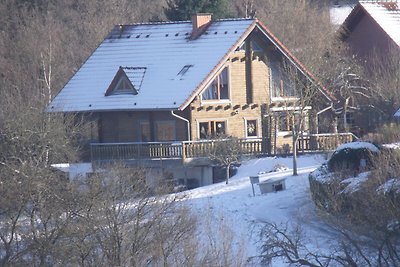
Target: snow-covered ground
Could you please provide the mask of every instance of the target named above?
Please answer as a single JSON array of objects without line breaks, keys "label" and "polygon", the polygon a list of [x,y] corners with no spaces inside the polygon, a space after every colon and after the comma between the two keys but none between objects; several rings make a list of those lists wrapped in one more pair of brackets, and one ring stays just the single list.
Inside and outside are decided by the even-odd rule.
[{"label": "snow-covered ground", "polygon": [[[240,250],[245,253],[248,258],[259,255],[257,242],[259,238],[257,231],[266,221],[279,224],[286,223],[300,224],[305,231],[307,239],[307,243],[311,248],[320,249],[328,249],[328,242],[334,234],[330,229],[318,216],[317,211],[313,204],[309,190],[308,174],[325,161],[324,155],[306,155],[298,158],[299,176],[292,176],[292,157],[280,158],[271,157],[248,160],[241,165],[236,175],[230,179],[229,184],[221,183],[198,188],[187,192],[187,203],[204,221],[200,230],[205,233],[211,231],[215,233],[219,231],[219,226],[223,224],[228,226],[235,235],[234,245],[240,246]],[[256,175],[261,172],[269,173],[260,178],[260,182],[273,177],[286,177],[286,190],[262,195],[256,185],[256,196],[253,195],[249,176]],[[289,166],[288,170],[273,171],[278,164]],[[278,260],[271,266],[289,266],[282,260]]]},{"label": "snow-covered ground", "polygon": [[342,24],[353,9],[353,5],[334,5],[330,7],[330,13],[331,23],[338,26]]}]

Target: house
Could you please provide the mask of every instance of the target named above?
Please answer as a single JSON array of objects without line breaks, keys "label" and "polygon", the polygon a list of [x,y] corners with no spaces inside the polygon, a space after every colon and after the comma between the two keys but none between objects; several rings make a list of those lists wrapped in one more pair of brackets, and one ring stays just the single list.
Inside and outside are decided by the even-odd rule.
[{"label": "house", "polygon": [[391,49],[400,49],[400,9],[397,0],[391,0],[387,1],[360,1],[353,9],[342,25],[342,38],[349,46],[353,54],[364,60],[368,61],[375,54],[382,56],[387,55]]},{"label": "house", "polygon": [[[293,104],[297,98],[295,84],[290,82],[282,67],[284,60],[292,65],[301,79],[311,83],[316,79],[258,19],[229,19],[212,21],[210,14],[196,14],[191,21],[121,25],[115,27],[49,105],[46,111],[82,114],[91,122],[88,136],[91,141],[91,159],[96,161],[109,159],[178,158],[186,159],[207,156],[207,150],[212,144],[212,138],[218,135],[229,135],[243,139],[243,146],[248,153],[278,153],[282,147],[290,147],[291,141],[290,133],[293,119],[285,111],[299,109]],[[304,134],[317,133],[317,126],[312,127],[320,114],[330,109],[335,98],[324,88],[319,86],[322,109],[315,110],[311,107],[306,107],[308,116],[304,124]],[[320,139],[331,137],[320,135]]]},{"label": "house", "polygon": [[[400,9],[397,0],[387,0],[385,1],[361,1],[355,6],[342,25],[340,37],[343,42],[347,44],[350,51],[350,55],[359,60],[363,65],[369,76],[375,76],[376,69],[384,68],[389,69],[396,65],[394,60],[400,53]],[[348,123],[356,125],[365,131],[373,130],[381,122],[387,121],[393,113],[392,106],[382,101],[382,103],[370,103],[368,98],[363,97],[361,92],[356,99],[353,99],[354,105],[358,107],[354,113],[350,112],[346,114]],[[396,86],[391,83],[384,86]],[[392,88],[393,91],[400,89],[400,88]],[[387,74],[394,71],[386,71]]]}]

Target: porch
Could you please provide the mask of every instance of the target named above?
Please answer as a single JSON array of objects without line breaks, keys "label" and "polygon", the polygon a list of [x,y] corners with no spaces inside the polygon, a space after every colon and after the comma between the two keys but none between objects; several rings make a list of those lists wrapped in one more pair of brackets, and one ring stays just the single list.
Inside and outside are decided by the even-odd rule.
[{"label": "porch", "polygon": [[[91,161],[126,160],[157,159],[180,159],[184,162],[189,159],[198,158],[206,158],[214,146],[216,142],[225,142],[214,140],[203,140],[199,141],[162,142],[138,142],[116,143],[91,143],[90,147]],[[357,138],[351,133],[341,133],[339,134],[311,134],[300,138],[297,144],[298,151],[302,153],[324,151],[334,150],[338,145],[353,141]],[[262,138],[258,139],[239,139],[239,145],[242,154],[254,156],[269,156],[275,154],[271,152],[271,143],[269,139]],[[290,151],[285,152],[290,154]]]}]

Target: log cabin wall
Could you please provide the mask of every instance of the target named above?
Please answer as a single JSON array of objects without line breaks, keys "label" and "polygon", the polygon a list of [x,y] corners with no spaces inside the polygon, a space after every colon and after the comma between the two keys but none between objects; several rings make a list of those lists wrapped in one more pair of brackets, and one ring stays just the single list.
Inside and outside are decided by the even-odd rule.
[{"label": "log cabin wall", "polygon": [[100,113],[99,128],[100,142],[140,142],[163,141],[180,141],[187,140],[187,127],[186,123],[172,116],[169,111],[143,111],[139,112],[108,112]]},{"label": "log cabin wall", "polygon": [[[252,137],[262,137],[262,106],[269,102],[269,69],[264,53],[251,52],[251,57],[250,66],[246,65],[246,55],[245,51],[235,51],[224,66],[228,67],[229,87],[229,100],[202,100],[200,95],[191,103],[190,108],[191,133],[193,141],[200,139],[200,123],[207,122],[224,121],[226,129],[225,134],[241,138]],[[247,131],[247,123],[256,121],[256,136],[248,136]],[[249,103],[248,89],[249,83],[246,79],[247,72],[245,70],[251,67],[251,103]]]}]

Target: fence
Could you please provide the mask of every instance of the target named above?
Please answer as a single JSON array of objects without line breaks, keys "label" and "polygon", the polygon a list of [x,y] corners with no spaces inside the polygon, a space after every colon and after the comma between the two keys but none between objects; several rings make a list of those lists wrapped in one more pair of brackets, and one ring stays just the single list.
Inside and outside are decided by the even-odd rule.
[{"label": "fence", "polygon": [[[180,159],[207,157],[214,147],[216,142],[225,142],[228,140],[206,140],[202,141],[165,142],[143,142],[121,143],[91,143],[91,158],[93,161],[110,160],[125,160],[148,159],[157,159],[182,158]],[[344,133],[340,134],[317,134],[304,136],[298,140],[298,148],[299,152],[304,152],[330,150],[334,149],[339,145],[344,143],[353,141],[356,137],[350,133]],[[253,155],[271,155],[270,139],[238,139],[239,148],[242,154]]]}]

